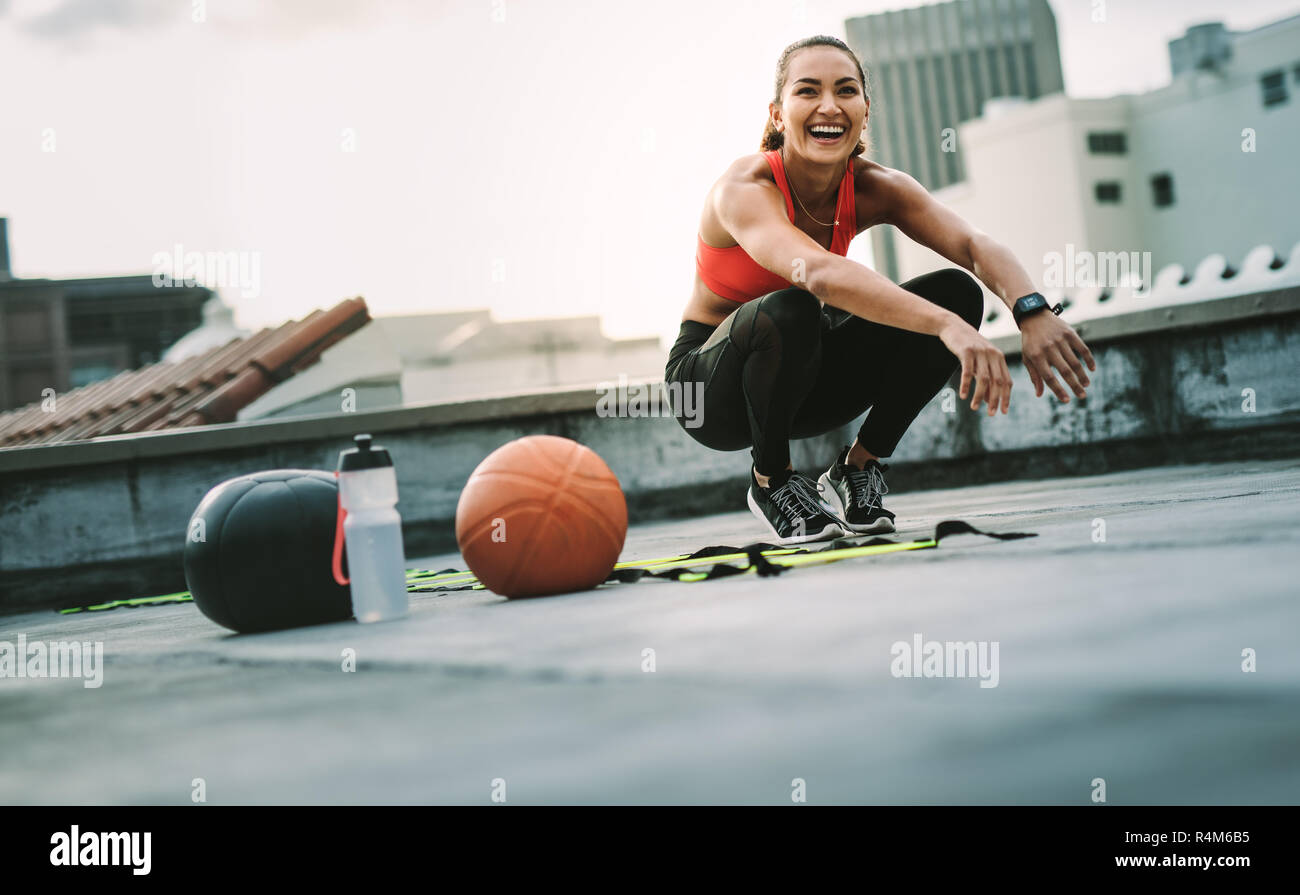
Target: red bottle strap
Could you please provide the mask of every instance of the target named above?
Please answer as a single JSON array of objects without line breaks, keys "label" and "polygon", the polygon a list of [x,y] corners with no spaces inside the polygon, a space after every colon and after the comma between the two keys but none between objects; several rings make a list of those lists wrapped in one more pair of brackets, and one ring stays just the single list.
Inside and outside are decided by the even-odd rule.
[{"label": "red bottle strap", "polygon": [[[344,521],[346,517],[346,510],[341,506],[341,494],[339,498],[336,529],[333,548],[332,571],[334,579],[340,586],[350,584],[350,578],[343,577],[342,568],[342,554],[344,543]],[[338,474],[335,472],[336,479]]]}]

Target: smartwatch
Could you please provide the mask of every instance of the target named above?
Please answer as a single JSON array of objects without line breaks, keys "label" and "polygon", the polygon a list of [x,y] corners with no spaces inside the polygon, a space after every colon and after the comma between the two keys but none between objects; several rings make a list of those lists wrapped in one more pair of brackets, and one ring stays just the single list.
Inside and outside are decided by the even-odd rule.
[{"label": "smartwatch", "polygon": [[[1012,307],[1015,322],[1018,327],[1023,318],[1030,314],[1049,308],[1047,300],[1041,293],[1033,292],[1017,300]],[[1063,304],[1058,302],[1055,306],[1050,308],[1053,313],[1059,316],[1064,308]]]}]

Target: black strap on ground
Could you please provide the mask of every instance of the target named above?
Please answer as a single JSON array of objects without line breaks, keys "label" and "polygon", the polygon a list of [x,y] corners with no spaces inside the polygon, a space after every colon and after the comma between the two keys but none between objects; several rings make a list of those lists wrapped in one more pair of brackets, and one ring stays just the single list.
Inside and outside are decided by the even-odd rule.
[{"label": "black strap on ground", "polygon": [[791,571],[795,566],[769,560],[764,551],[780,550],[780,557],[804,556],[811,554],[826,554],[825,561],[833,561],[838,553],[851,553],[859,548],[892,545],[902,548],[926,549],[936,547],[946,537],[961,534],[975,534],[999,540],[1013,540],[1038,536],[1028,532],[985,532],[961,520],[944,520],[937,525],[932,539],[902,543],[878,536],[862,543],[849,538],[839,538],[817,547],[782,548],[768,543],[756,543],[740,547],[722,545],[705,547],[683,557],[681,561],[725,555],[746,554],[747,565],[734,565],[728,562],[715,564],[706,571],[700,571],[698,566],[655,571],[651,568],[624,568],[614,570],[604,583],[635,583],[647,577],[676,581],[702,581],[748,573],[751,569],[761,577],[773,577]]}]

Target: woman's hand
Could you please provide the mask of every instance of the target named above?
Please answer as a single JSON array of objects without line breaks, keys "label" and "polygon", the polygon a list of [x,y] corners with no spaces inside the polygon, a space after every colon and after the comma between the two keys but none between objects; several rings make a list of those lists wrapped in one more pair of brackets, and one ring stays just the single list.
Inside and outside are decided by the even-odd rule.
[{"label": "woman's hand", "polygon": [[945,325],[937,334],[942,342],[961,362],[960,396],[964,401],[968,395],[972,378],[977,382],[970,409],[978,410],[981,403],[987,400],[990,416],[994,415],[1000,406],[1004,415],[1008,411],[1012,382],[1004,354],[965,321],[954,315],[954,320]]},{"label": "woman's hand", "polygon": [[1054,375],[1053,368],[1059,372],[1069,386],[1080,399],[1086,398],[1085,388],[1091,384],[1079,356],[1085,360],[1089,369],[1095,371],[1096,365],[1089,349],[1071,326],[1049,311],[1040,311],[1024,318],[1020,326],[1022,338],[1022,356],[1038,397],[1042,397],[1045,383],[1063,403],[1069,403],[1069,395]]}]

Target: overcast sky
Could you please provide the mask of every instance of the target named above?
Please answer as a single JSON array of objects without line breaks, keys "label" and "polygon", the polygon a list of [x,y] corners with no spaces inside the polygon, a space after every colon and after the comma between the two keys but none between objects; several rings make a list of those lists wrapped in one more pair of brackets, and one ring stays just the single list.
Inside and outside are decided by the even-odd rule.
[{"label": "overcast sky", "polygon": [[[732,159],[757,150],[778,55],[785,44],[817,32],[843,37],[844,18],[917,4],[890,0],[665,0],[635,4],[567,0],[0,0],[0,215],[9,217],[14,272],[21,277],[151,273],[157,252],[256,252],[260,295],[220,290],[244,327],[271,325],[360,293],[376,314],[488,307],[501,319],[598,313],[611,336],[674,335],[693,278],[696,229],[704,193]],[[1167,41],[1197,22],[1219,20],[1240,31],[1300,12],[1298,0],[1107,0],[1106,24],[1091,22],[1094,0],[1049,0],[1056,14],[1067,94],[1084,97],[1143,91],[1169,82]],[[860,237],[851,255],[866,261],[868,239]]]}]

